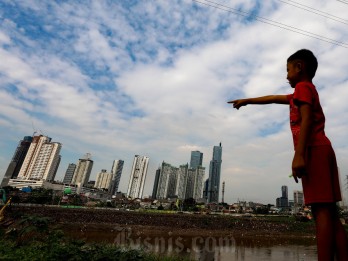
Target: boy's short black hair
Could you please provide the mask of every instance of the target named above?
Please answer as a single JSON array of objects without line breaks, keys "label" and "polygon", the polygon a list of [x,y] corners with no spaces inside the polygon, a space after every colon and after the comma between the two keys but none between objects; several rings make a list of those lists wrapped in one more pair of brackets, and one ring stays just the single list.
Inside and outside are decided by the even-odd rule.
[{"label": "boy's short black hair", "polygon": [[291,62],[296,60],[300,60],[304,62],[306,66],[305,66],[307,74],[312,78],[314,78],[316,71],[318,67],[318,63],[316,58],[313,53],[309,50],[305,49],[301,49],[290,56],[287,60],[287,62]]}]

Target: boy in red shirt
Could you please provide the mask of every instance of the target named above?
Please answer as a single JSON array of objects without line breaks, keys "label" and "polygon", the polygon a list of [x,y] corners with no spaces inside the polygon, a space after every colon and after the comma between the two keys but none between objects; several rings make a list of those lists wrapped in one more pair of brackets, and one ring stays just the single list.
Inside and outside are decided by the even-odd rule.
[{"label": "boy in red shirt", "polygon": [[305,201],[305,204],[310,205],[315,219],[316,225],[318,260],[321,261],[333,260],[336,254],[337,260],[348,261],[348,241],[346,233],[337,213],[336,202],[341,201],[341,196],[339,184],[337,162],[330,141],[326,136],[324,131],[325,123],[325,118],[320,103],[318,94],[315,87],[312,82],[316,72],[318,64],[316,58],[310,50],[302,49],[290,56],[287,61],[287,78],[291,87],[295,89],[293,94],[285,95],[272,95],[254,98],[239,99],[227,102],[233,104],[233,107],[237,109],[248,104],[268,104],[273,103],[290,105],[290,127],[292,131],[295,151],[292,163],[292,174],[296,182],[301,177]]}]

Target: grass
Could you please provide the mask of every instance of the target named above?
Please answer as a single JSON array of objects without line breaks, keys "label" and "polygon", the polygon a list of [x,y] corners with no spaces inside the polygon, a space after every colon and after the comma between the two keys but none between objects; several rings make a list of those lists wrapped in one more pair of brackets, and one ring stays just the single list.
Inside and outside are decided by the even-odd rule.
[{"label": "grass", "polygon": [[19,260],[23,261],[30,260],[54,260],[66,260],[79,261],[92,260],[115,261],[135,261],[139,260],[150,261],[157,261],[162,260],[169,261],[190,260],[176,256],[160,256],[153,253],[149,253],[142,250],[125,248],[111,244],[101,243],[87,243],[82,240],[67,239],[62,231],[51,228],[49,219],[35,216],[24,216],[17,220],[12,227],[5,229],[0,227],[0,260]]}]

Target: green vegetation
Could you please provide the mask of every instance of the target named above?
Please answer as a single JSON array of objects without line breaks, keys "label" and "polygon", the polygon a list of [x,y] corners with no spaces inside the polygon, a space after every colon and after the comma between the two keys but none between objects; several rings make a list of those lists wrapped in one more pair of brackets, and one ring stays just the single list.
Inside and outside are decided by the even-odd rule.
[{"label": "green vegetation", "polygon": [[81,240],[74,240],[66,238],[62,231],[50,228],[50,218],[33,216],[24,216],[18,220],[10,227],[6,229],[0,228],[0,260],[72,260],[76,261],[81,260],[101,260],[105,261],[112,260],[135,260],[148,260],[146,261],[163,260],[173,261],[180,260],[188,260],[179,257],[167,256],[159,256],[152,253],[147,253],[141,250],[126,249],[110,244],[103,243],[99,244],[88,244]]}]

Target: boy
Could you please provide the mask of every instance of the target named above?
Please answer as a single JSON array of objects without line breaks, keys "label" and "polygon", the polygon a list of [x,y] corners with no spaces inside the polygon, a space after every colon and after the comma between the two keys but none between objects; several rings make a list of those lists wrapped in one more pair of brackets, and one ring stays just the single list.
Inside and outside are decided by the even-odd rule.
[{"label": "boy", "polygon": [[291,87],[294,88],[294,93],[287,95],[273,95],[254,98],[241,99],[229,101],[237,109],[248,104],[268,104],[273,103],[290,105],[290,127],[292,132],[295,151],[292,163],[292,174],[296,182],[301,178],[306,205],[311,205],[312,210],[316,225],[318,260],[323,261],[333,260],[336,254],[337,260],[348,260],[348,241],[346,233],[337,213],[336,204],[341,198],[338,176],[338,170],[334,151],[331,146],[330,140],[326,136],[324,131],[325,123],[325,118],[320,103],[318,94],[315,87],[312,82],[316,72],[318,64],[316,58],[310,50],[302,49],[290,56],[287,61],[287,78]]}]

